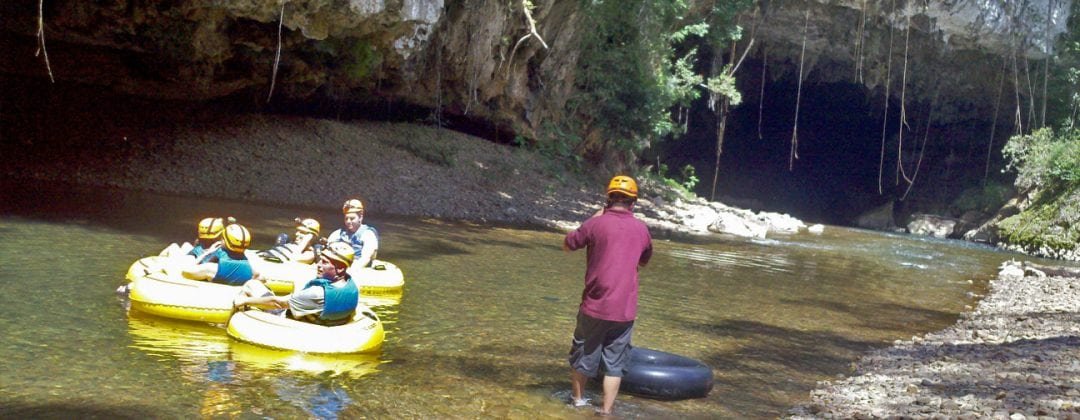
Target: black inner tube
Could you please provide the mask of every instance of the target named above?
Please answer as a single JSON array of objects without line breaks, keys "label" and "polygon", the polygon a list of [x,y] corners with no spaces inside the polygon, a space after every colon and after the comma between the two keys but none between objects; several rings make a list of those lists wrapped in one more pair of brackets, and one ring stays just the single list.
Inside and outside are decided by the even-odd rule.
[{"label": "black inner tube", "polygon": [[674,400],[706,397],[711,390],[714,382],[712,369],[700,361],[670,353],[638,347],[632,347],[631,358],[620,384],[620,391],[636,395],[663,400]]}]

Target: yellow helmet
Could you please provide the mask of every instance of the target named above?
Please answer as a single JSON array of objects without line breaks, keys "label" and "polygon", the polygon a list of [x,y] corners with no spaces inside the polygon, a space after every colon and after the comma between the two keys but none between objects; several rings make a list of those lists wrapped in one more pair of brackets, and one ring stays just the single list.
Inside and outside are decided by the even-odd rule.
[{"label": "yellow helmet", "polygon": [[338,241],[329,243],[324,249],[321,254],[323,256],[334,262],[343,264],[346,269],[352,264],[354,257],[354,251],[351,245],[345,242]]},{"label": "yellow helmet", "polygon": [[250,245],[252,237],[248,229],[241,225],[237,224],[231,224],[225,227],[223,235],[223,240],[225,248],[234,252],[243,252]]},{"label": "yellow helmet", "polygon": [[637,198],[638,194],[638,188],[636,182],[628,176],[620,175],[613,177],[609,183],[607,190],[607,194],[609,195],[613,193],[620,193],[631,198]]},{"label": "yellow helmet", "polygon": [[297,224],[297,231],[299,232],[311,234],[318,236],[320,232],[320,226],[319,222],[314,219],[303,219],[297,218],[295,220]]},{"label": "yellow helmet", "polygon": [[203,218],[198,225],[198,239],[214,240],[220,237],[224,227],[224,222],[222,218]]},{"label": "yellow helmet", "polygon": [[344,203],[343,208],[343,214],[354,213],[364,214],[364,207],[362,202],[358,199],[349,199]]}]

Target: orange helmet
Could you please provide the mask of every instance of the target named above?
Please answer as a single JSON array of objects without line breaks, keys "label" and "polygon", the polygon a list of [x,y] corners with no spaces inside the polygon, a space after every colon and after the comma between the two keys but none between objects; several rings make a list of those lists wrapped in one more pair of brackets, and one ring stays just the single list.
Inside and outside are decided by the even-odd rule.
[{"label": "orange helmet", "polygon": [[628,176],[620,175],[613,177],[609,183],[607,190],[607,194],[610,195],[613,193],[620,193],[629,197],[637,199],[638,193],[638,188],[636,182]]},{"label": "orange helmet", "polygon": [[344,203],[342,211],[343,211],[343,214],[353,213],[357,213],[364,214],[364,207],[362,202],[358,199],[349,199]]}]

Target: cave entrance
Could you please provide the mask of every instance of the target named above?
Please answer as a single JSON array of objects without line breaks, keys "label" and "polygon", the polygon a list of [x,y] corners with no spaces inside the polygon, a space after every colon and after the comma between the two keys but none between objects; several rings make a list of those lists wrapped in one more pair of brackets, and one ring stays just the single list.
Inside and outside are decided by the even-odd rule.
[{"label": "cave entrance", "polygon": [[[716,187],[716,200],[739,207],[787,213],[809,222],[851,226],[859,215],[890,202],[896,202],[897,223],[902,225],[905,215],[916,212],[950,213],[949,203],[966,189],[982,184],[985,174],[1001,179],[1000,149],[1009,128],[998,129],[989,172],[985,166],[991,121],[964,121],[927,127],[928,104],[909,101],[906,109],[908,126],[902,139],[898,136],[899,104],[891,101],[882,162],[883,94],[852,83],[817,83],[804,81],[799,112],[798,157],[789,168],[797,86],[793,77],[766,81],[762,98],[760,76],[762,63],[748,61],[740,72],[739,88],[744,102],[730,111]],[[676,176],[685,164],[693,165],[700,180],[694,191],[700,196],[711,197],[716,141],[716,116],[708,108],[704,97],[691,108],[685,136],[665,142],[648,153],[646,159],[668,165],[668,176]],[[903,140],[904,174],[897,173],[898,141]],[[904,198],[908,185],[903,176],[916,178],[911,192]],[[920,165],[918,161],[925,136],[926,150]]]}]

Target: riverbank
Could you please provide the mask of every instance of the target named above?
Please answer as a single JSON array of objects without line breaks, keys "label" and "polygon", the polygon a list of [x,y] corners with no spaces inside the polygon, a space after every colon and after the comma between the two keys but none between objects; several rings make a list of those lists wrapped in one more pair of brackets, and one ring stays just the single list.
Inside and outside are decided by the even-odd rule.
[{"label": "riverbank", "polygon": [[[373,221],[383,214],[454,219],[490,223],[540,226],[560,230],[571,229],[602,206],[604,187],[614,171],[601,168],[569,169],[539,152],[490,141],[456,131],[423,124],[339,120],[267,114],[234,113],[212,107],[192,108],[183,105],[150,103],[112,103],[106,100],[95,112],[74,107],[39,113],[34,118],[9,125],[2,151],[12,158],[0,171],[8,179],[26,178],[167,193],[310,207],[335,207],[347,197],[361,196]],[[642,195],[636,210],[657,235],[718,232],[744,236],[763,236],[768,232],[794,232],[806,227],[798,220],[775,213],[756,213],[697,198],[687,198],[657,178],[638,176]]]},{"label": "riverbank", "polygon": [[[28,178],[160,192],[333,209],[346,197],[363,196],[372,221],[389,214],[540,226],[556,229],[569,229],[599,209],[610,169],[567,170],[539,153],[432,126],[409,123],[347,121],[279,115],[226,113],[213,109],[155,108],[149,103],[139,113],[116,112],[39,113],[34,127],[16,127],[26,133],[37,130],[37,136],[17,137],[6,133],[0,149],[9,159],[0,172],[10,179]],[[854,417],[886,413],[917,416],[945,413],[981,416],[1007,411],[1036,414],[1042,401],[1063,401],[1051,413],[1073,413],[1080,385],[1073,379],[1080,370],[1076,363],[1076,318],[1079,287],[1074,280],[1050,282],[1042,294],[1032,294],[1025,283],[994,283],[986,320],[961,327],[957,332],[934,333],[867,356],[859,365],[861,374],[835,384],[823,384],[797,415],[811,417]],[[679,198],[678,193],[657,180],[639,176],[642,193],[638,213],[652,228],[654,235],[719,232],[748,237],[807,229],[799,220],[772,213],[756,213],[702,200]],[[1045,309],[1047,301],[1075,305],[1063,313]],[[1030,308],[1016,314],[1007,311],[1020,296]]]},{"label": "riverbank", "polygon": [[1025,265],[1008,261],[990,285],[990,291],[972,312],[966,314],[952,327],[920,337],[895,342],[892,347],[872,352],[856,362],[853,376],[836,381],[823,381],[811,394],[811,401],[792,410],[791,418],[986,418],[1061,418],[1080,419],[1080,271]]}]

